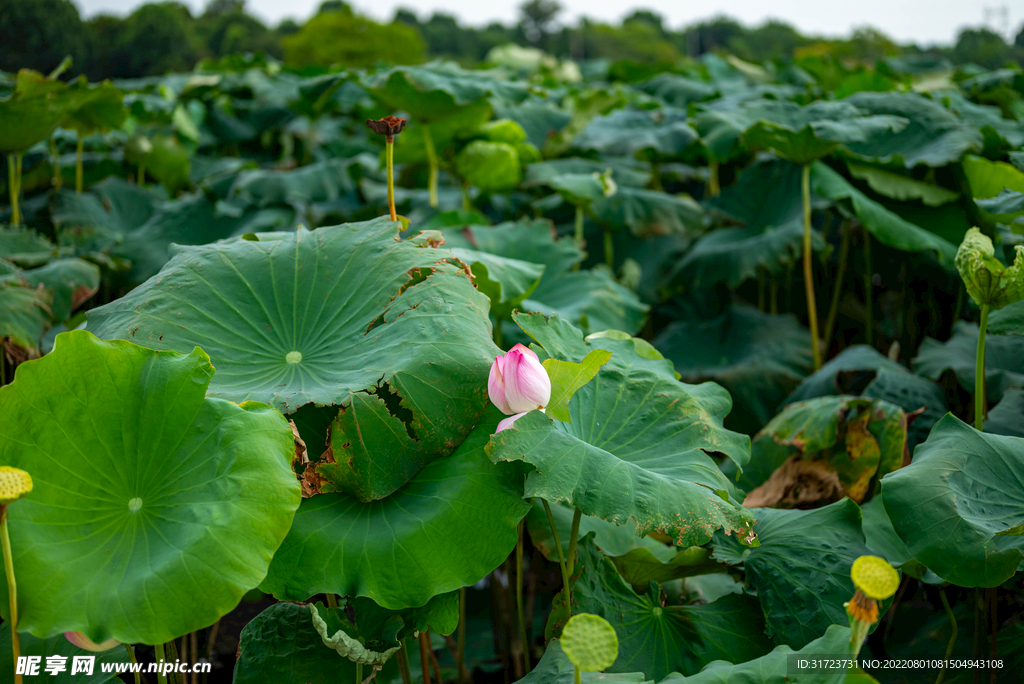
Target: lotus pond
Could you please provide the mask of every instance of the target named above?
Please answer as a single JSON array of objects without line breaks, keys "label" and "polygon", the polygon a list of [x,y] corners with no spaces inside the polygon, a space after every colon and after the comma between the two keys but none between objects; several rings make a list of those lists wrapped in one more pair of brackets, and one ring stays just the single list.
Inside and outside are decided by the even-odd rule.
[{"label": "lotus pond", "polygon": [[[0,681],[286,684],[510,683],[1018,682],[1024,660],[1024,248],[1024,74],[1015,70],[956,72],[922,57],[851,68],[825,58],[763,67],[711,54],[676,69],[585,63],[581,80],[436,63],[361,71],[294,72],[259,57],[236,57],[164,77],[94,84],[59,73],[0,74],[0,150],[8,162],[0,220],[0,524],[5,572],[0,582]],[[859,658],[864,666],[796,670],[795,662]]]}]

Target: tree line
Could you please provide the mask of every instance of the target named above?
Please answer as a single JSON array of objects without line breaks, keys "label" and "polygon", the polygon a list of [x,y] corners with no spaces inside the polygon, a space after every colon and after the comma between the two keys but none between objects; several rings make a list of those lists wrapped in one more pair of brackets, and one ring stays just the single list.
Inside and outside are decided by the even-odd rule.
[{"label": "tree line", "polygon": [[141,77],[191,69],[202,59],[215,59],[237,53],[264,53],[295,67],[371,66],[378,62],[414,63],[441,56],[469,65],[485,61],[493,48],[511,43],[540,49],[558,58],[628,60],[639,62],[671,62],[713,51],[727,52],[754,63],[811,55],[830,55],[842,59],[867,62],[902,54],[928,52],[962,66],[972,64],[991,69],[1024,62],[1024,28],[1011,43],[986,28],[964,28],[952,45],[926,48],[900,44],[874,29],[860,29],[844,40],[804,35],[785,22],[771,21],[750,28],[724,15],[674,30],[659,14],[642,8],[631,13],[618,25],[583,18],[572,25],[558,22],[562,9],[556,0],[531,0],[521,5],[519,22],[509,25],[497,22],[481,27],[463,25],[451,14],[436,11],[427,18],[409,9],[399,9],[390,23],[383,24],[355,13],[344,0],[326,0],[304,25],[289,18],[272,27],[247,12],[245,0],[212,0],[198,16],[182,3],[170,1],[144,4],[125,17],[102,14],[84,20],[71,0],[0,0],[0,26],[4,26],[4,39],[0,44],[0,71],[14,71],[27,66],[44,72],[56,67],[66,55],[71,55],[78,71],[92,79]]}]

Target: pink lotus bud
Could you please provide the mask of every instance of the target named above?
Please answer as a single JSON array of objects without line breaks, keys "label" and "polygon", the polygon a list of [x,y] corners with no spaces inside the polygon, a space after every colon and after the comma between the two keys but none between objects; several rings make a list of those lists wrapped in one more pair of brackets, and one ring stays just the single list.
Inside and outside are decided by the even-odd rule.
[{"label": "pink lotus bud", "polygon": [[81,632],[71,631],[73,632],[65,632],[66,639],[74,645],[84,650],[95,652],[100,652],[109,650],[122,643],[115,639],[110,639],[98,645]]},{"label": "pink lotus bud", "polygon": [[505,386],[502,374],[504,366],[504,356],[500,355],[495,358],[491,367],[488,380],[488,392],[491,402],[500,410],[507,415],[514,413],[509,407],[505,395]]},{"label": "pink lotus bud", "polygon": [[515,421],[524,416],[530,412],[523,412],[508,417],[500,421],[496,429],[495,434],[511,427]]},{"label": "pink lotus bud", "polygon": [[551,384],[547,372],[534,352],[521,344],[516,344],[505,356],[502,371],[506,401],[511,413],[521,413],[545,407],[550,400]]}]

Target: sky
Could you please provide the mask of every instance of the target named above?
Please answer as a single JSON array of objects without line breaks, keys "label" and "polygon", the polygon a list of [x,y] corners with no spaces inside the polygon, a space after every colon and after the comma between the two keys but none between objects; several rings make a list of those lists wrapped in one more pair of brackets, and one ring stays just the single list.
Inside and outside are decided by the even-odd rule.
[{"label": "sky", "polygon": [[[789,23],[805,34],[832,36],[848,35],[854,28],[869,24],[901,42],[915,42],[922,45],[952,43],[961,27],[986,25],[986,8],[995,9],[998,15],[989,17],[988,26],[1012,38],[1024,22],[1024,0],[1005,1],[995,0],[778,0],[768,3],[763,0],[703,0],[696,2],[681,0],[640,0],[633,2],[618,0],[559,0],[564,9],[558,20],[573,24],[583,14],[593,19],[616,22],[635,8],[650,9],[664,16],[669,26],[675,28],[720,14],[726,14],[749,26],[757,25],[768,19],[779,19]],[[453,14],[464,23],[481,26],[493,21],[508,23],[517,20],[519,0],[348,0],[357,11],[380,20],[391,20],[397,7],[408,7],[424,18],[437,10]],[[287,17],[302,21],[311,15],[322,0],[248,0],[247,9],[272,25]],[[85,18],[103,12],[122,15],[143,4],[142,0],[74,0]],[[209,0],[182,0],[198,13]],[[1004,25],[1000,12],[1004,7],[1008,16]]]}]

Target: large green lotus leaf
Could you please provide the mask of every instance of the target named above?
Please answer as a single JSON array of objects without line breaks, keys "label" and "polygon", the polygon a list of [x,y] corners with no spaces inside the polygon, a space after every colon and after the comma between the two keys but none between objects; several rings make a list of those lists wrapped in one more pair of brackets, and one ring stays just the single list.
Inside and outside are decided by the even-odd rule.
[{"label": "large green lotus leaf", "polygon": [[[630,520],[623,526],[591,516],[581,516],[579,527],[579,538],[591,532],[595,534],[593,542],[613,563],[622,577],[631,585],[643,588],[651,581],[662,583],[681,578],[707,574],[727,572],[724,565],[712,560],[710,551],[701,547],[681,549],[667,545],[652,538],[636,536],[636,521]],[[558,562],[557,548],[542,503],[535,500],[526,520],[532,543],[552,562]],[[550,506],[560,540],[564,546],[571,538],[571,528],[574,512],[571,507],[563,504]]]},{"label": "large green lotus leaf", "polygon": [[716,96],[719,92],[715,86],[702,80],[691,78],[674,73],[665,72],[656,75],[644,83],[637,85],[641,90],[662,100],[675,107],[686,108],[690,103],[703,101]]},{"label": "large green lotus leaf", "polygon": [[1019,218],[1024,215],[1024,193],[1008,190],[1004,190],[994,197],[985,199],[976,199],[975,204],[981,210],[982,216],[994,223],[1001,223],[1005,225],[1011,225]]},{"label": "large green lotus leaf", "polygon": [[545,267],[541,282],[547,282],[558,278],[583,259],[583,254],[570,238],[557,239],[552,224],[545,220],[524,220],[516,222],[507,222],[493,226],[471,225],[443,230],[446,248],[461,248],[485,252],[507,258],[541,265]]},{"label": "large green lotus leaf", "polygon": [[527,83],[504,80],[504,74],[477,70],[466,70],[451,62],[434,62],[421,66],[402,66],[364,76],[360,82],[382,106],[395,112],[407,112],[412,118],[413,126],[418,122],[432,122],[454,112],[459,108],[490,96],[512,103],[520,102],[527,97],[529,90]]},{"label": "large green lotus leaf", "polygon": [[896,532],[884,504],[884,497],[878,494],[868,502],[861,506],[863,521],[862,526],[867,546],[874,554],[884,558],[895,568],[918,579],[922,578],[926,570],[923,564],[914,559],[906,545]]},{"label": "large green lotus leaf", "polygon": [[885,505],[896,531],[906,544],[912,555],[945,580],[966,587],[995,587],[1012,577],[1024,558],[1024,536],[1020,536],[1024,515],[1024,438],[980,433],[950,414],[934,426],[928,440],[918,448],[913,461],[909,466],[887,476],[882,482]]},{"label": "large green lotus leaf", "polygon": [[[19,632],[21,657],[41,656],[39,663],[39,676],[33,677],[27,681],[45,681],[51,684],[80,684],[84,679],[82,672],[71,675],[75,658],[94,658],[93,675],[86,680],[91,684],[105,684],[109,682],[120,684],[124,681],[114,673],[103,673],[103,664],[130,663],[125,647],[119,644],[115,648],[97,653],[78,648],[66,639],[63,634],[40,640],[27,632]],[[8,676],[16,670],[11,648],[0,649],[0,671]],[[47,658],[54,656],[64,657],[65,670],[59,674],[53,675],[46,674]],[[11,643],[10,622],[4,622],[0,627],[0,642],[6,645]]]},{"label": "large green lotus leaf", "polygon": [[[14,383],[0,389],[0,461],[31,473],[35,485],[30,497],[10,509],[10,533],[18,582],[19,627],[43,638],[65,631],[81,631],[97,644],[113,637],[125,643],[160,643],[209,625],[236,606],[244,593],[262,581],[272,557],[287,532],[300,500],[300,487],[288,463],[294,452],[292,433],[285,419],[271,407],[253,402],[238,405],[205,395],[214,370],[207,355],[197,348],[188,355],[156,352],[124,341],[101,341],[85,330],[60,334],[50,355],[19,366]],[[54,595],[62,597],[62,609],[53,610]]]},{"label": "large green lotus leaf", "polygon": [[[637,594],[619,574],[614,564],[599,551],[589,536],[577,546],[579,566],[572,582],[573,613],[591,613],[605,618],[615,629],[619,643],[618,659],[607,670],[611,672],[643,672],[648,679],[657,681],[674,672],[696,673],[707,663],[729,657],[747,660],[765,655],[772,649],[772,643],[765,635],[764,625],[756,599],[731,593],[710,604],[692,606],[663,604],[661,587],[653,581],[645,592]],[[565,621],[565,591],[557,596],[546,630],[550,635],[559,632]]]},{"label": "large green lotus leaf", "polygon": [[398,223],[381,220],[290,233],[262,233],[257,241],[238,240],[181,249],[158,275],[123,298],[90,312],[90,328],[103,337],[125,337],[156,348],[182,350],[202,345],[219,370],[210,388],[211,395],[238,401],[258,398],[289,414],[308,403],[341,408],[334,430],[357,436],[363,423],[377,439],[334,440],[332,481],[368,500],[385,496],[402,484],[400,463],[423,462],[450,453],[472,428],[486,405],[486,376],[497,349],[491,340],[487,297],[476,291],[463,266],[446,251],[428,246],[430,241],[398,241]]},{"label": "large green lotus leaf", "polygon": [[[835,497],[848,496],[858,503],[873,495],[877,478],[901,466],[906,448],[906,414],[898,407],[884,401],[864,399],[841,395],[821,397],[788,405],[757,434],[752,443],[751,460],[738,480],[740,486],[750,491],[744,505],[806,508],[821,502],[821,495],[828,504],[830,494]],[[778,470],[786,461],[799,458],[808,469],[813,465],[815,474],[822,478],[834,476],[839,488],[834,492],[821,492],[816,489],[809,473]]]},{"label": "large green lotus leaf", "polygon": [[687,111],[667,107],[654,110],[619,109],[593,119],[573,142],[573,148],[615,156],[639,156],[648,160],[677,158],[683,156],[698,140],[698,133],[689,126]]},{"label": "large green lotus leaf", "polygon": [[231,187],[228,197],[230,203],[238,207],[252,206],[263,207],[280,204],[303,208],[314,202],[326,202],[335,200],[356,190],[356,185],[350,174],[351,160],[332,159],[285,171],[259,169],[240,172]]},{"label": "large green lotus leaf", "polygon": [[[525,677],[519,680],[520,684],[575,684],[576,670],[575,666],[564,653],[559,640],[553,638],[547,645],[541,659]],[[643,684],[648,680],[643,672],[621,673],[581,672],[579,681],[607,684]]]},{"label": "large green lotus leaf", "polygon": [[57,256],[57,247],[42,235],[31,228],[8,226],[0,226],[0,254],[7,261],[23,267],[32,267],[45,264]]},{"label": "large green lotus leaf", "polygon": [[131,139],[124,149],[125,160],[131,163],[144,168],[145,173],[159,181],[172,195],[189,185],[189,170],[190,166],[189,153],[178,141],[175,137],[158,134],[151,138],[141,137]]},{"label": "large green lotus leaf", "polygon": [[82,76],[72,85],[78,90],[85,91],[80,96],[82,100],[78,107],[68,114],[61,124],[62,128],[76,131],[80,137],[119,128],[124,124],[128,113],[124,106],[124,93],[113,85],[109,80],[91,87]]},{"label": "large green lotus leaf", "polygon": [[527,139],[529,143],[539,148],[543,145],[547,138],[563,128],[568,124],[571,117],[569,113],[548,99],[532,98],[518,104],[497,103],[495,108],[498,116],[510,119],[518,123],[527,134]]},{"label": "large green lotus leaf", "polygon": [[846,101],[818,100],[804,106],[788,101],[768,101],[747,104],[745,117],[755,113],[760,121],[743,132],[742,139],[747,145],[772,150],[777,154],[795,163],[803,165],[812,163],[826,156],[840,145],[855,143],[870,143],[879,137],[901,132],[906,126],[907,120],[897,116],[877,115],[859,109]]},{"label": "large green lotus leaf", "polygon": [[458,174],[468,182],[484,192],[507,192],[516,188],[522,179],[522,171],[517,151],[513,146],[506,143],[481,140],[474,140],[460,151],[455,161]]},{"label": "large green lotus leaf", "polygon": [[0,100],[0,152],[6,155],[17,152],[24,152],[37,143],[47,139],[69,112],[75,110],[83,99],[83,91],[68,88],[66,84],[56,79],[49,79],[37,72],[23,68],[18,73],[14,92]]},{"label": "large green lotus leaf", "polygon": [[854,593],[850,570],[855,558],[871,553],[865,544],[859,507],[851,499],[845,499],[815,510],[754,509],[758,521],[754,529],[762,544],[757,548],[745,548],[735,538],[717,534],[713,543],[716,558],[731,564],[743,564],[749,587],[756,591],[765,615],[769,633],[779,642],[802,648],[832,625],[849,624],[843,604],[851,599]]},{"label": "large green lotus leaf", "polygon": [[900,131],[881,131],[865,141],[848,143],[844,146],[852,155],[864,160],[909,168],[922,164],[938,167],[959,161],[965,153],[980,150],[983,143],[983,136],[975,127],[959,118],[940,104],[918,93],[900,92],[873,93],[862,91],[843,100],[867,113],[902,117],[910,123]]},{"label": "large green lotus leaf", "polygon": [[651,172],[649,165],[643,164],[635,160],[614,158],[599,161],[574,157],[559,159],[553,159],[526,165],[525,170],[524,186],[550,185],[558,176],[569,175],[586,175],[601,174],[611,168],[612,178],[619,188],[626,187],[643,188],[651,179]]},{"label": "large green lotus leaf", "polygon": [[522,304],[522,310],[537,312],[547,315],[558,315],[591,332],[597,332],[610,329],[623,330],[635,335],[643,325],[650,307],[639,299],[636,293],[620,284],[604,271],[585,270],[576,272],[564,273],[559,277],[542,281],[529,297]]},{"label": "large green lotus leaf", "polygon": [[[954,324],[952,337],[945,343],[929,338],[925,338],[918,351],[918,355],[911,361],[914,372],[937,382],[946,370],[952,370],[961,386],[966,390],[973,393],[975,388],[977,346],[979,331],[978,325],[964,321],[958,321]],[[998,402],[1009,387],[1024,387],[1024,335],[994,335],[985,337],[985,394],[989,402]]]},{"label": "large green lotus leaf", "polygon": [[698,673],[690,676],[674,673],[662,680],[660,684],[854,684],[866,684],[875,680],[853,680],[846,671],[831,671],[811,670],[792,674],[788,666],[792,659],[799,656],[836,658],[841,657],[852,657],[850,642],[850,627],[830,625],[822,636],[812,641],[802,648],[795,651],[789,646],[779,646],[765,656],[737,664],[725,659],[710,663]]},{"label": "large green lotus leaf", "polygon": [[491,463],[484,449],[501,416],[493,407],[452,456],[432,461],[398,491],[383,500],[365,503],[344,494],[323,494],[304,500],[261,588],[281,599],[298,600],[323,592],[371,598],[381,606],[394,610],[425,605],[432,597],[476,583],[504,561],[517,542],[516,526],[530,508],[522,498],[522,475]]},{"label": "large green lotus leaf", "polygon": [[72,311],[95,294],[100,285],[100,268],[94,264],[77,258],[56,260],[44,266],[23,272],[19,275],[33,288],[45,287],[53,293],[51,308],[51,316],[54,321],[63,321],[70,317]]},{"label": "large green lotus leaf", "polygon": [[807,329],[800,326],[794,315],[770,315],[752,307],[736,305],[712,320],[690,320],[671,323],[652,341],[653,345],[672,361],[684,382],[695,383],[711,380],[723,386],[733,398],[734,407],[725,422],[730,428],[745,433],[754,433],[770,420],[783,400],[813,368]]},{"label": "large green lotus leaf", "polygon": [[534,347],[549,357],[578,363],[594,348],[609,350],[613,355],[592,381],[579,390],[568,404],[572,422],[553,422],[541,412],[531,412],[492,438],[487,450],[493,461],[523,461],[533,467],[526,480],[526,496],[538,496],[550,502],[569,501],[585,514],[622,524],[632,517],[641,536],[659,530],[672,536],[678,546],[686,547],[703,544],[719,529],[747,537],[753,517],[732,499],[733,488],[709,455],[723,454],[742,466],[749,457],[747,437],[723,429],[722,420],[732,406],[728,394],[715,384],[687,385],[676,381],[672,364],[655,353],[640,355],[633,340],[607,336],[584,339],[580,331],[556,316],[549,319],[540,314],[513,315],[520,327],[540,344]]},{"label": "large green lotus leaf", "polygon": [[576,206],[585,206],[605,198],[606,183],[598,175],[590,174],[564,174],[555,177],[547,183],[559,193],[565,201]]},{"label": "large green lotus leaf", "polygon": [[[1010,118],[1004,118],[1001,110],[997,107],[974,103],[955,89],[941,91],[941,102],[960,118],[979,130],[983,134],[985,151],[996,153],[1001,150],[1010,149],[1019,149],[1024,143],[1024,131],[1019,122]],[[933,96],[940,94],[933,92]]]},{"label": "large green lotus leaf", "polygon": [[79,194],[69,190],[63,190],[55,197],[52,212],[53,222],[64,231],[73,228],[101,228],[117,235],[123,235],[143,225],[149,220],[160,201],[168,198],[161,187],[141,187],[117,177],[110,177],[92,186],[89,191]]},{"label": "large green lotus leaf", "polygon": [[1006,391],[1001,401],[989,411],[988,417],[984,423],[984,432],[1009,436],[1024,437],[1024,423],[1021,419],[1024,414],[1024,389],[1013,388]]},{"label": "large green lotus leaf", "polygon": [[[797,260],[803,239],[802,198],[800,183],[801,170],[798,165],[767,155],[743,171],[735,184],[724,189],[721,195],[710,202],[711,208],[745,224],[746,228],[730,227],[717,229],[697,239],[686,254],[673,269],[671,276],[676,282],[696,291],[706,291],[719,280],[734,288],[748,279],[757,277],[761,268],[775,274]],[[825,249],[827,245],[818,231],[812,231],[812,247],[816,252]],[[812,206],[821,206],[821,200],[812,193]]]},{"label": "large green lotus leaf", "polygon": [[851,345],[827,362],[817,371],[806,377],[803,381],[780,405],[784,405],[817,397],[835,394],[860,394],[881,369],[906,372],[905,368],[898,363],[887,358],[872,347],[865,345]]},{"label": "large green lotus leaf", "polygon": [[402,164],[415,163],[425,163],[429,160],[426,134],[427,132],[436,151],[443,151],[455,145],[458,139],[471,136],[490,120],[494,113],[490,100],[482,99],[457,109],[442,118],[429,121],[429,126],[423,121],[413,120],[396,139],[393,150],[394,162]]},{"label": "large green lotus leaf", "polygon": [[[233,676],[234,684],[358,684],[355,679],[355,663],[326,646],[314,626],[309,606],[295,603],[281,602],[269,607],[245,625],[241,632]],[[397,659],[392,659],[377,676],[386,678],[398,676]]]},{"label": "large green lotus leaf", "polygon": [[847,161],[847,168],[854,178],[865,181],[874,192],[899,201],[908,201],[919,200],[927,206],[936,207],[958,200],[960,193],[932,183],[915,179],[904,174],[878,167]]},{"label": "large green lotus leaf", "polygon": [[624,225],[636,236],[675,234],[700,231],[703,227],[703,208],[689,196],[682,194],[675,195],[653,190],[623,187],[610,196],[596,201],[589,210],[598,222],[616,230]]},{"label": "large green lotus leaf", "polygon": [[995,161],[972,155],[966,155],[961,163],[970,187],[972,196],[977,199],[992,198],[1007,190],[1018,192],[1024,192],[1024,172],[1005,162]]},{"label": "large green lotus leaf", "polygon": [[4,353],[1,340],[8,339],[14,344],[34,354],[38,353],[40,340],[51,324],[51,294],[44,289],[29,287],[8,275],[0,281],[0,354]]},{"label": "large green lotus leaf", "polygon": [[507,317],[511,314],[513,308],[518,305],[538,286],[545,269],[545,265],[500,256],[488,252],[459,248],[448,250],[458,259],[471,267],[477,289],[487,295],[491,301],[490,311],[492,315]]},{"label": "large green lotus leaf", "polygon": [[940,237],[904,219],[881,204],[869,198],[858,190],[838,173],[820,161],[812,166],[811,183],[814,193],[838,203],[848,200],[850,213],[873,235],[882,243],[901,251],[914,252],[934,252],[943,263],[952,264],[958,247]]}]

